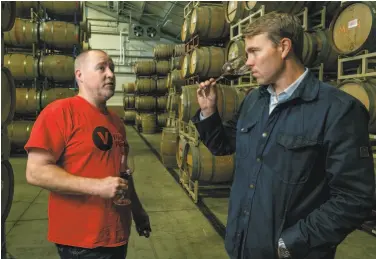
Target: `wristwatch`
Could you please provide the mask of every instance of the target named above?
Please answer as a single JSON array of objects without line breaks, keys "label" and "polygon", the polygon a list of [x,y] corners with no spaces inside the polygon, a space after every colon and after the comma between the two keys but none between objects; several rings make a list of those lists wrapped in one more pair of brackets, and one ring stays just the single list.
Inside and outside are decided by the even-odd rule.
[{"label": "wristwatch", "polygon": [[278,254],[280,259],[286,259],[291,258],[291,255],[286,246],[283,240],[282,239],[281,237],[278,242]]}]

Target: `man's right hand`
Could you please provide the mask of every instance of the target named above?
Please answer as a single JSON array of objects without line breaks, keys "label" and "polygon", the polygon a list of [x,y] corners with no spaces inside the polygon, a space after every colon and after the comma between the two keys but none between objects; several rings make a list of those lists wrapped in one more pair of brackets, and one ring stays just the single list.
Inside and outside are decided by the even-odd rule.
[{"label": "man's right hand", "polygon": [[198,103],[201,109],[202,114],[204,117],[208,117],[212,115],[215,112],[216,108],[216,100],[217,96],[216,91],[217,91],[216,87],[216,83],[214,79],[212,78],[210,79],[200,83],[197,92]]},{"label": "man's right hand", "polygon": [[114,198],[119,192],[120,191],[124,189],[128,189],[128,181],[119,177],[114,177],[110,176],[102,179],[99,179],[97,195],[98,195],[103,198]]}]

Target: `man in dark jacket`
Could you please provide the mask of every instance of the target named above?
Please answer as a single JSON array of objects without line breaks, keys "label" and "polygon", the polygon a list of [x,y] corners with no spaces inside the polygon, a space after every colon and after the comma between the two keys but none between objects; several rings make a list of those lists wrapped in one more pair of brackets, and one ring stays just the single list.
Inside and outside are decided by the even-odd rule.
[{"label": "man in dark jacket", "polygon": [[213,79],[201,83],[197,93],[200,109],[192,119],[196,126],[201,139],[215,156],[228,155],[236,152],[236,168],[231,191],[226,230],[225,247],[231,259],[271,259],[275,258],[314,259],[334,259],[336,247],[346,236],[362,223],[371,211],[374,188],[373,160],[369,144],[368,124],[369,116],[365,107],[353,97],[329,85],[319,81],[300,61],[303,42],[303,32],[299,21],[294,15],[270,13],[250,24],[244,33],[246,46],[247,64],[260,85],[247,96],[233,119],[223,124],[216,107],[216,91]]}]

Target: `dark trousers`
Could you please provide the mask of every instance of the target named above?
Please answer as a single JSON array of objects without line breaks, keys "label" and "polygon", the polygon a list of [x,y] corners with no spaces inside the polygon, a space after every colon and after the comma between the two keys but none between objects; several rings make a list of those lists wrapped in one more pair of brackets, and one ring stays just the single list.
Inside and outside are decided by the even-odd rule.
[{"label": "dark trousers", "polygon": [[56,244],[60,258],[63,259],[125,259],[127,252],[127,244],[122,246],[116,247],[99,247],[91,249],[76,247],[64,245]]}]

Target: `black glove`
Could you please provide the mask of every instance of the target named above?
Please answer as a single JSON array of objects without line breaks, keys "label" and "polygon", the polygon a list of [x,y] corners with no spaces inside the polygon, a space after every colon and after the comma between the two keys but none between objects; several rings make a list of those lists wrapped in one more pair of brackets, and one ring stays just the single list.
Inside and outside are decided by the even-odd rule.
[{"label": "black glove", "polygon": [[136,225],[136,229],[138,233],[141,236],[145,236],[147,239],[150,235],[151,230],[152,232],[150,225],[149,217],[147,213],[144,211],[142,212],[137,214],[133,213],[133,218]]}]

